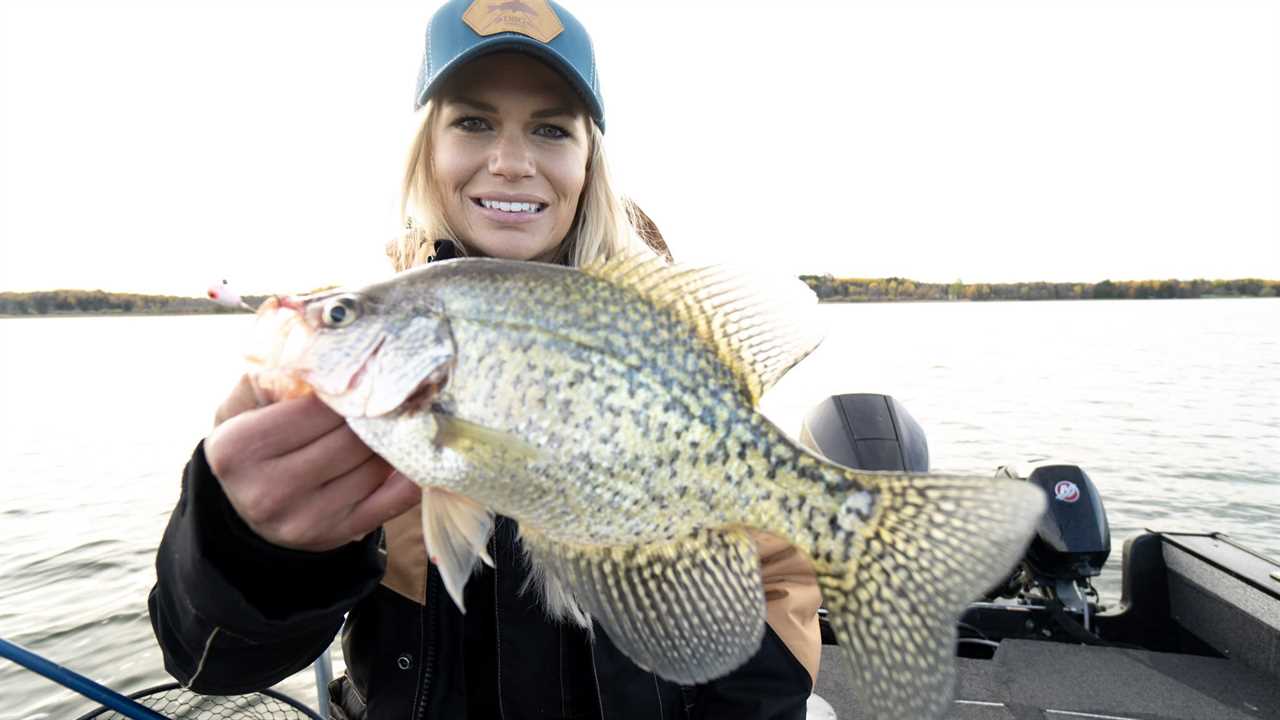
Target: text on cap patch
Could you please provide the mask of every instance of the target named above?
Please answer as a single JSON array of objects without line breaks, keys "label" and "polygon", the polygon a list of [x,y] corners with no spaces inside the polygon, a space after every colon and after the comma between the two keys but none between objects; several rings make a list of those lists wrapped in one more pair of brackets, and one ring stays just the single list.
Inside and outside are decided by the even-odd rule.
[{"label": "text on cap patch", "polygon": [[563,26],[554,11],[545,0],[475,0],[462,16],[463,21],[479,35],[488,36],[503,32],[513,32],[525,35],[546,44],[563,31]]}]

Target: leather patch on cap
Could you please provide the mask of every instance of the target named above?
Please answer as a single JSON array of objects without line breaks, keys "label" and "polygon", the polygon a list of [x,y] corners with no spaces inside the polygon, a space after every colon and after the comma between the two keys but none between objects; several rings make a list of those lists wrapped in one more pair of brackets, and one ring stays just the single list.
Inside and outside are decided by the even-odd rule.
[{"label": "leather patch on cap", "polygon": [[479,35],[487,36],[505,32],[513,32],[525,35],[546,44],[563,31],[563,25],[546,0],[475,0],[462,16],[463,21]]}]

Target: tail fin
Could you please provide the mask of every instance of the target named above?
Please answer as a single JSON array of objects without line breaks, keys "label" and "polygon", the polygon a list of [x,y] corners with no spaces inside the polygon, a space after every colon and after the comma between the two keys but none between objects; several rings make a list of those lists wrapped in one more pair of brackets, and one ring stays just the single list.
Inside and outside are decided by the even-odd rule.
[{"label": "tail fin", "polygon": [[1020,558],[1045,507],[1043,492],[1027,483],[972,477],[867,473],[844,469],[846,478],[871,491],[877,497],[868,522],[857,529],[843,571],[819,576],[830,622],[854,674],[854,692],[866,717],[911,720],[942,717],[951,705],[955,673],[956,622],[966,605],[1003,578]]}]

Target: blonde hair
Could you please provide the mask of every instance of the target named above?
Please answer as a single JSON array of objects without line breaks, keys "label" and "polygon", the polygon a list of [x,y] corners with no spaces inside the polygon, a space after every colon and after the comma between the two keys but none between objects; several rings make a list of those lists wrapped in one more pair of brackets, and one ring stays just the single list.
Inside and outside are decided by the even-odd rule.
[{"label": "blonde hair", "polygon": [[[572,226],[558,248],[553,260],[557,264],[577,266],[647,248],[632,226],[633,206],[621,199],[613,189],[604,148],[603,134],[593,120],[588,119],[590,145],[584,184]],[[438,114],[438,104],[429,99],[417,112],[416,132],[407,157],[401,192],[401,218],[405,232],[387,245],[387,252],[397,272],[428,262],[434,251],[434,242],[439,239],[452,240],[461,256],[469,255],[471,251],[445,219],[438,184],[434,181],[431,137]]]}]

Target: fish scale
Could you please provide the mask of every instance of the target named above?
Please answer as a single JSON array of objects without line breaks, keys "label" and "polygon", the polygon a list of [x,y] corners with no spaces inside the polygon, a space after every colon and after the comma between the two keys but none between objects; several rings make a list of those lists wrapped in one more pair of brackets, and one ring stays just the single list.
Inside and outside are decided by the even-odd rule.
[{"label": "fish scale", "polygon": [[[610,482],[606,474],[585,477],[577,496],[596,508],[607,508],[627,518],[627,523],[614,527],[590,521],[590,514],[576,515],[580,526],[561,525],[562,532],[587,541],[605,542],[642,533],[655,539],[669,537],[671,532],[688,529],[670,526],[671,515],[645,514],[654,498],[664,498],[670,503],[675,499],[668,496],[672,486],[661,482],[662,474],[654,471],[652,458],[636,453],[611,452],[619,445],[618,438],[640,438],[649,428],[649,423],[637,424],[636,419],[654,420],[648,408],[614,383],[602,384],[609,403],[574,410],[564,433],[543,445],[550,454],[567,448],[574,451],[571,462],[590,466],[606,466],[625,473],[629,468],[638,480],[634,483]],[[505,352],[478,352],[475,379],[459,379],[450,397],[467,398],[453,403],[453,411],[475,422],[525,436],[536,443],[538,436],[552,434],[546,428],[535,428],[532,420],[521,423],[509,400],[510,378],[498,379],[496,370],[502,366],[502,358],[517,353],[516,365],[578,369],[598,383],[603,367],[573,353],[547,353],[517,344]],[[454,322],[454,337],[460,346],[491,348],[494,330],[488,326],[470,322]],[[473,474],[459,480],[460,484],[449,488],[461,493],[484,495],[498,493],[508,482],[507,477]],[[533,473],[524,491],[537,498],[559,497],[556,487],[560,482],[545,470]],[[699,423],[672,412],[665,416],[669,424],[683,424],[687,435],[706,434],[706,427],[690,427]],[[527,517],[534,512],[513,502],[498,509],[501,513]],[[688,463],[694,453],[683,452],[681,462]],[[560,421],[571,411],[567,405],[560,414]],[[622,442],[623,447],[639,447],[637,442]],[[468,362],[469,355],[461,355],[460,364]],[[713,505],[699,509],[710,513]]]},{"label": "fish scale", "polygon": [[[670,267],[640,256],[574,269],[510,261],[464,259],[432,264],[371,287],[301,299],[307,323],[291,322],[282,345],[300,354],[256,353],[280,361],[280,371],[312,386],[374,451],[424,487],[424,536],[455,602],[483,548],[495,512],[517,520],[536,586],[550,612],[589,626],[593,618],[632,661],[676,682],[699,683],[728,673],[755,654],[765,629],[764,596],[752,531],[785,538],[811,561],[832,626],[854,669],[854,687],[871,717],[936,719],[950,703],[955,622],[965,604],[1007,573],[1028,541],[1045,500],[1028,484],[982,478],[861,472],[835,465],[799,446],[755,409],[761,394],[818,342],[803,322],[813,295],[791,283],[776,298],[713,268]],[[345,303],[340,323],[325,320],[332,303]]]},{"label": "fish scale", "polygon": [[[602,361],[600,355],[584,356],[573,342],[564,351],[552,344],[553,351],[510,340],[510,328],[466,318],[452,322],[455,342],[461,347],[473,348],[460,356],[459,364],[467,364],[473,355],[479,371],[466,378],[459,376],[449,397],[462,398],[453,407],[454,412],[482,424],[517,434],[529,433],[533,428],[511,420],[520,417],[510,402],[510,378],[499,377],[505,364],[536,368],[535,377],[581,372],[599,387],[598,402],[574,412],[560,440],[546,448],[552,452],[565,445],[577,447],[620,470],[637,470],[635,487],[637,500],[674,502],[675,485],[661,483],[663,459],[636,452],[617,454],[617,448],[643,448],[640,438],[660,424],[679,428],[674,435],[692,440],[685,445],[672,469],[677,476],[713,471],[729,482],[706,486],[707,491],[719,489],[697,513],[723,515],[722,505],[739,504],[741,497],[734,488],[741,479],[724,472],[728,434],[722,430],[732,425],[728,411],[718,398],[732,397],[730,390],[703,389],[696,394],[678,395],[678,402],[656,410],[648,400],[665,386],[669,390],[672,376],[664,372],[651,377],[632,374],[634,381],[626,391],[618,380],[628,376],[608,366],[617,360]],[[633,486],[603,477],[585,478],[584,492],[596,494]],[[610,508],[641,520],[645,508],[630,504]],[[669,526],[654,525],[653,539],[668,537]],[[505,339],[509,345],[499,353],[491,349]],[[626,531],[631,538],[641,528],[629,525]],[[612,538],[594,536],[592,541],[604,541]],[[632,348],[616,348],[617,352],[628,352]],[[746,436],[738,441],[746,447]],[[469,488],[456,487],[461,493]],[[602,526],[595,524],[588,531]]]}]

